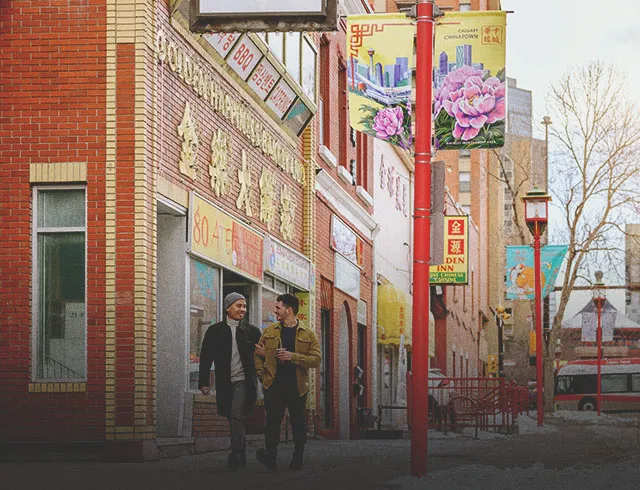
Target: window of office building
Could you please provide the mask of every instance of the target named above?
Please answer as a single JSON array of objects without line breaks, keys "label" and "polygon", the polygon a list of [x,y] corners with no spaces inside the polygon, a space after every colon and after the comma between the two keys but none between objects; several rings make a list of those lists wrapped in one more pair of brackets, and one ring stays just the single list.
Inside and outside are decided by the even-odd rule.
[{"label": "window of office building", "polygon": [[459,191],[461,192],[465,192],[467,193],[471,191],[471,187],[470,183],[471,179],[471,173],[462,171],[460,172],[459,173]]},{"label": "window of office building", "polygon": [[35,327],[34,344],[34,380],[86,380],[86,216],[85,188],[70,187],[66,188],[34,188],[34,272],[34,323]]}]

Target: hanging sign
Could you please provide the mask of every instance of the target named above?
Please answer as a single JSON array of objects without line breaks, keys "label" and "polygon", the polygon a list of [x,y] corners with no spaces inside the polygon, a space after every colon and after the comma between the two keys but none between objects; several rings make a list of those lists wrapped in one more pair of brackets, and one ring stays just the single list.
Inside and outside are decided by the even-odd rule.
[{"label": "hanging sign", "polygon": [[235,0],[231,1],[211,0],[190,0],[190,27],[193,32],[230,32],[234,31],[251,32],[286,31],[336,31],[338,22],[337,7],[338,0]]},{"label": "hanging sign", "polygon": [[434,68],[434,105],[433,112],[436,149],[470,149],[504,147],[506,110],[505,42],[506,26],[506,11],[485,11],[480,12],[448,12],[438,21],[435,31]]},{"label": "hanging sign", "polygon": [[430,266],[430,284],[468,284],[468,216],[444,216],[444,260],[443,264]]},{"label": "hanging sign", "polygon": [[413,58],[413,45],[415,30],[404,14],[389,14],[348,16],[347,41],[348,54],[347,69],[350,125],[357,130],[408,150],[411,149],[411,115],[410,102],[412,87],[412,72],[408,61]]},{"label": "hanging sign", "polygon": [[[534,257],[533,249],[529,246],[507,246],[506,251],[506,299],[534,299],[535,286]],[[542,296],[547,297],[554,283],[568,249],[567,245],[547,245],[542,248],[540,257],[541,263]]]}]

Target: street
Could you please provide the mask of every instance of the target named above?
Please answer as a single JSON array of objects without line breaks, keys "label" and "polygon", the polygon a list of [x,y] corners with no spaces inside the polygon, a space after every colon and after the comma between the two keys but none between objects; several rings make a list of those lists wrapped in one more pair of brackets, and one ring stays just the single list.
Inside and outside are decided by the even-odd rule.
[{"label": "street", "polygon": [[410,440],[372,441],[339,441],[311,440],[308,444],[304,469],[296,472],[287,469],[291,446],[283,443],[279,456],[279,469],[273,473],[264,469],[255,461],[255,451],[259,445],[254,443],[249,449],[249,462],[245,469],[235,472],[225,469],[227,451],[201,454],[140,464],[67,461],[25,461],[0,463],[0,473],[4,489],[149,489],[218,488],[248,489],[263,488],[296,489],[410,489],[427,488],[450,489],[599,489],[603,488],[636,489],[640,481],[640,414],[602,415],[600,422],[595,415],[580,412],[578,416],[548,416],[544,429],[535,427],[535,414],[520,419],[520,434],[507,436],[481,432],[478,440],[473,439],[472,433],[456,434],[429,433],[429,475],[425,480],[408,477]]}]

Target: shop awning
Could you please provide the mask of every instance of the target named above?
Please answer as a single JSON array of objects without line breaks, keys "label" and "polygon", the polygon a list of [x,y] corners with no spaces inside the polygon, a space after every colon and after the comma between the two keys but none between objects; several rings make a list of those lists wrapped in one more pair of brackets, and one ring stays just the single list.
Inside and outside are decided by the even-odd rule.
[{"label": "shop awning", "polygon": [[[390,283],[378,286],[377,311],[377,343],[387,345],[400,345],[400,336],[404,333],[404,345],[410,349],[412,342],[412,316],[411,305],[407,300],[407,296],[401,289]],[[432,313],[429,311],[429,337],[430,347],[429,357],[435,356],[435,319]]]},{"label": "shop awning", "polygon": [[400,345],[400,338],[404,333],[404,344],[407,346],[411,345],[411,309],[404,292],[390,283],[378,286],[377,309],[377,336],[379,344],[394,345]]}]

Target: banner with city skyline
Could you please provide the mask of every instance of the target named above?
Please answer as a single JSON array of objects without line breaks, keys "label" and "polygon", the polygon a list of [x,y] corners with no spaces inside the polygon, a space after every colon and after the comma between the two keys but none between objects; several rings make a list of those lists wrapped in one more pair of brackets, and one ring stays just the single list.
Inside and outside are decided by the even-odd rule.
[{"label": "banner with city skyline", "polygon": [[410,101],[412,84],[412,76],[409,61],[413,55],[414,26],[410,23],[405,14],[348,15],[347,37],[347,76],[350,124],[351,128],[409,150],[412,146]]},{"label": "banner with city skyline", "polygon": [[434,72],[434,103],[433,112],[436,149],[476,149],[500,147],[504,145],[506,110],[505,42],[506,28],[506,12],[502,11],[447,12],[438,22],[435,29]]},{"label": "banner with city skyline", "polygon": [[[534,299],[535,289],[534,256],[533,248],[529,246],[506,246],[506,298],[511,300]],[[547,297],[554,286],[559,271],[568,249],[568,245],[549,245],[542,247],[540,256],[541,266],[541,277],[542,297]]]}]

